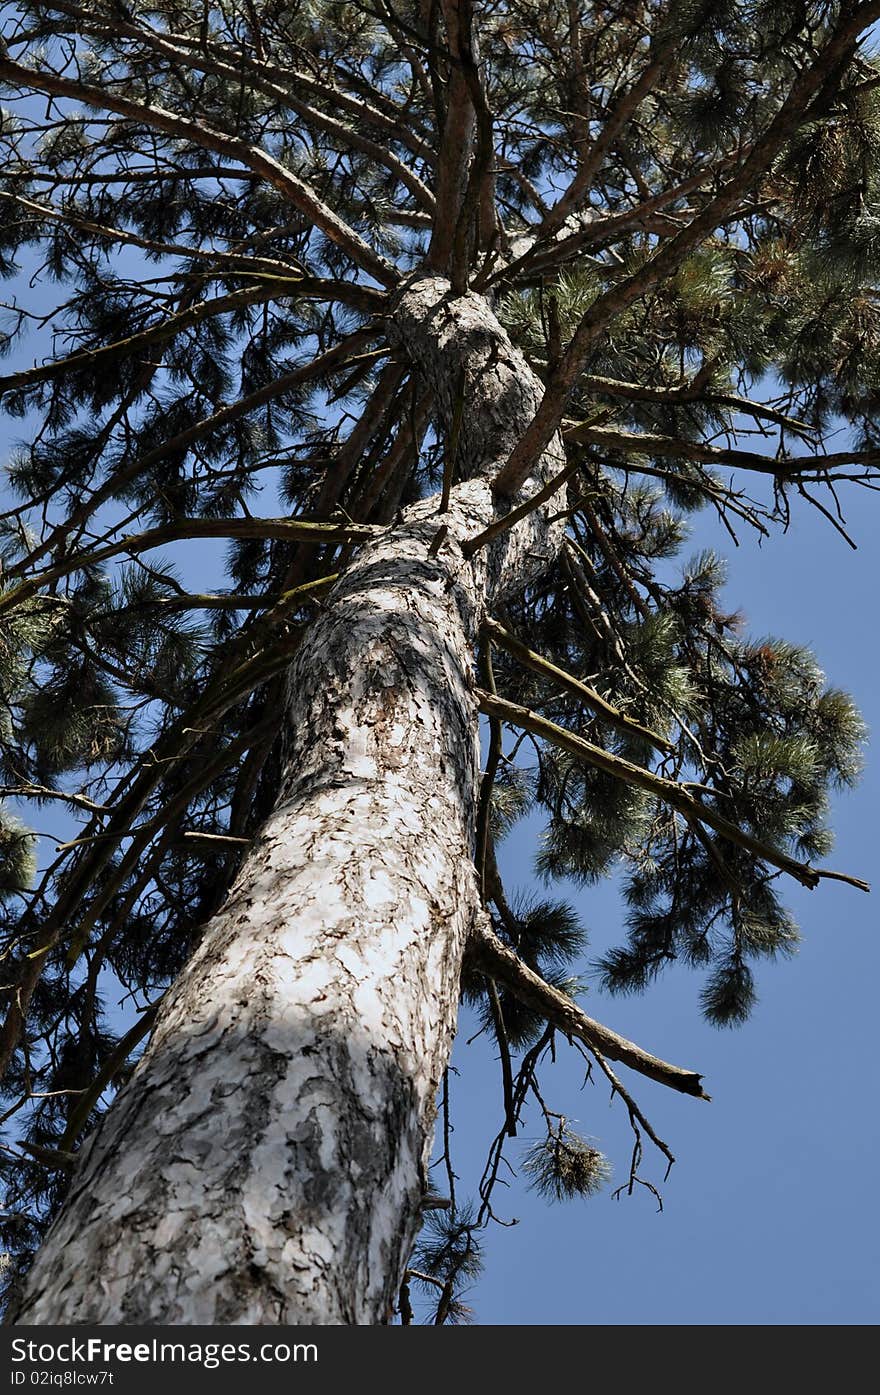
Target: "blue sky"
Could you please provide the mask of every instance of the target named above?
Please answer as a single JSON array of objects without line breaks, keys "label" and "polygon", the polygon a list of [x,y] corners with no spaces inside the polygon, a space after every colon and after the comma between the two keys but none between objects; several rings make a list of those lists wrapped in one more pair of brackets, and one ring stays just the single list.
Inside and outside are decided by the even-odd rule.
[{"label": "blue sky", "polygon": [[[621,1101],[610,1104],[604,1083],[582,1087],[583,1063],[567,1046],[541,1076],[548,1106],[567,1114],[579,1132],[593,1137],[614,1164],[615,1176],[603,1193],[589,1201],[550,1205],[516,1181],[497,1196],[499,1214],[520,1224],[489,1231],[486,1270],[467,1298],[479,1324],[869,1324],[880,1317],[877,1192],[874,1183],[878,1138],[875,1075],[875,1000],[880,970],[877,897],[825,882],[813,893],[791,884],[788,897],[805,937],[797,958],[759,966],[759,1005],[745,1027],[720,1032],[701,1021],[697,1004],[700,976],[683,969],[637,999],[611,999],[594,987],[583,1004],[589,1013],[670,1061],[704,1072],[709,1105],[619,1071],[678,1162],[663,1187],[664,1213],[645,1190],[615,1202],[610,1192],[627,1177],[631,1141]],[[701,516],[694,530],[693,551],[710,544],[730,560],[729,607],[746,611],[753,634],[777,634],[815,648],[831,683],[853,692],[872,730],[880,728],[880,664],[874,608],[880,587],[880,557],[873,544],[880,527],[880,499],[856,489],[843,500],[858,550],[856,554],[807,503],[796,508],[793,528],[758,547],[745,537],[738,552],[712,516]],[[463,1073],[455,1088],[456,1160],[462,1194],[475,1191],[486,1147],[500,1121],[499,1067],[481,1042],[467,1048],[462,1031],[453,1058]],[[835,801],[836,848],[825,864],[880,883],[876,840],[880,768],[876,747],[870,747],[862,784]],[[570,894],[592,932],[591,954],[621,941],[622,911],[612,885]],[[528,889],[536,826],[521,826],[505,844],[502,867],[506,882]],[[647,1146],[643,1174],[660,1184],[664,1166]],[[509,1147],[512,1162],[523,1151],[519,1139]],[[540,1135],[535,1119],[524,1140]]]}]

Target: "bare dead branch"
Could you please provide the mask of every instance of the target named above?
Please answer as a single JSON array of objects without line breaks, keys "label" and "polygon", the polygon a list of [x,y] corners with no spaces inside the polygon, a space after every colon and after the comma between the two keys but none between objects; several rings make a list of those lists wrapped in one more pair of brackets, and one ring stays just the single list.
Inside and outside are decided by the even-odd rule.
[{"label": "bare dead branch", "polygon": [[678,1091],[702,1099],[709,1099],[702,1087],[702,1077],[697,1073],[665,1062],[587,1016],[571,999],[545,981],[498,938],[487,922],[483,921],[473,930],[472,952],[477,965],[498,981],[527,1006],[540,1013],[548,1022],[566,1035],[582,1041],[589,1049],[598,1049],[606,1056],[628,1066],[640,1074]]}]

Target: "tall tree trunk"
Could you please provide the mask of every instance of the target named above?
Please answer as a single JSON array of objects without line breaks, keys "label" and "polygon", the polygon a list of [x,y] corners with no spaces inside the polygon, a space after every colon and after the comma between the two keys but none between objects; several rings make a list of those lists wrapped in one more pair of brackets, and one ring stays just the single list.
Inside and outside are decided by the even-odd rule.
[{"label": "tall tree trunk", "polygon": [[[489,483],[536,410],[542,389],[481,296],[451,297],[446,280],[423,276],[399,294],[389,332],[424,377],[447,424],[464,393],[457,460],[462,477],[441,519],[436,497],[410,507],[399,525],[356,557],[312,626],[292,665],[289,687],[289,743],[280,799],[245,862],[225,907],[205,927],[199,944],[165,1003],[143,1061],[83,1150],[67,1201],[34,1264],[16,1320],[30,1323],[378,1323],[387,1319],[419,1220],[438,1089],[456,1021],[461,954],[478,901],[473,862],[473,818],[479,762],[472,651],[487,599],[541,571],[559,544],[560,527],[543,508],[468,561],[458,546],[496,516]],[[526,491],[560,468],[563,448],[556,438]],[[435,540],[441,522],[450,530],[439,548]]]}]

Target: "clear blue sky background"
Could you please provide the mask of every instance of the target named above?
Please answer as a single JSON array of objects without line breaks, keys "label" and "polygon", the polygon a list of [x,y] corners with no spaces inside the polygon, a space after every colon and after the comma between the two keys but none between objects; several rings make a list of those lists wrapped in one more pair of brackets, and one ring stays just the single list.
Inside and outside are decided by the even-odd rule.
[{"label": "clear blue sky background", "polygon": [[[697,1005],[699,974],[674,971],[642,998],[609,998],[595,986],[583,1004],[589,1013],[666,1059],[704,1072],[709,1105],[619,1071],[678,1161],[662,1190],[663,1214],[646,1190],[615,1202],[610,1192],[627,1177],[631,1137],[622,1104],[601,1084],[583,1086],[582,1058],[564,1045],[541,1079],[546,1103],[569,1116],[579,1132],[593,1137],[616,1167],[611,1185],[591,1201],[549,1204],[525,1188],[521,1176],[496,1195],[499,1214],[520,1224],[489,1232],[486,1271],[468,1296],[479,1324],[870,1324],[880,1317],[880,1269],[878,1265],[876,1009],[880,964],[878,945],[880,754],[873,745],[861,786],[835,800],[837,846],[825,864],[875,881],[873,896],[831,882],[810,893],[791,883],[788,895],[805,937],[797,958],[758,965],[759,1005],[744,1028],[720,1031],[702,1022]],[[711,544],[730,561],[727,601],[748,614],[752,633],[779,635],[814,647],[832,683],[853,692],[873,730],[880,728],[877,598],[880,593],[880,498],[855,490],[843,501],[860,550],[855,554],[808,504],[796,509],[793,529],[759,548],[745,537],[738,552],[712,516],[702,515],[695,526],[693,550]],[[480,1042],[468,1047],[461,1032],[453,1060],[463,1073],[456,1086],[456,1161],[461,1191],[475,1190],[486,1145],[500,1124],[499,1067]],[[613,887],[570,892],[591,932],[592,955],[622,940],[622,908]],[[537,827],[522,825],[506,841],[502,869],[508,886],[528,887]],[[660,1184],[664,1161],[647,1144],[643,1174]],[[523,1141],[540,1136],[540,1121],[534,1117]],[[513,1162],[524,1150],[518,1139],[508,1146]]]}]

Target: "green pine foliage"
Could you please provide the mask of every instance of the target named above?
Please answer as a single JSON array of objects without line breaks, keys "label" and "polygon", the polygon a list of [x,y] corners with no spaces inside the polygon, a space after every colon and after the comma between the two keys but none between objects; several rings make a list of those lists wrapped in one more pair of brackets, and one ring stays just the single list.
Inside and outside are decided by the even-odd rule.
[{"label": "green pine foliage", "polygon": [[414,1251],[407,1279],[420,1290],[433,1309],[433,1321],[438,1324],[462,1325],[470,1321],[471,1315],[461,1296],[479,1276],[483,1267],[476,1217],[471,1209],[464,1207],[452,1212],[433,1210],[429,1212]]},{"label": "green pine foliage", "polygon": [[611,1169],[607,1159],[587,1141],[568,1128],[563,1120],[530,1148],[522,1166],[535,1190],[550,1200],[560,1201],[578,1198],[590,1198],[599,1192],[610,1178]]},{"label": "green pine foliage", "polygon": [[35,843],[34,835],[25,827],[21,821],[5,809],[0,808],[0,896],[4,901],[16,895],[28,892],[32,886],[36,870]]}]

